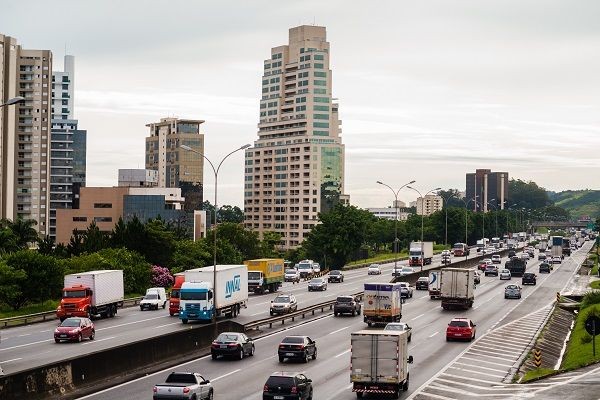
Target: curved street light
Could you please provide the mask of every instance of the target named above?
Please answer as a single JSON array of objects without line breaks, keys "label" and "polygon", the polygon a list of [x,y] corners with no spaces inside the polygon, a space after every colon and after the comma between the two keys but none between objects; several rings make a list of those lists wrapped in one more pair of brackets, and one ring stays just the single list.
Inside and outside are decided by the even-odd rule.
[{"label": "curved street light", "polygon": [[413,180],[403,185],[396,191],[390,186],[380,181],[376,181],[376,183],[384,186],[390,189],[395,196],[395,200],[394,207],[396,211],[394,227],[395,228],[394,232],[395,236],[394,241],[394,272],[396,271],[397,263],[398,243],[397,230],[398,218],[399,220],[398,211],[398,195],[401,189],[407,186],[416,182],[417,181]]},{"label": "curved street light", "polygon": [[[421,195],[421,192],[415,188],[411,186],[406,187],[418,193],[422,200],[421,201],[422,206],[421,219],[421,243],[423,243],[424,227],[424,213],[425,215],[424,206],[424,197],[428,195],[430,193],[441,190],[440,186],[439,188],[432,189],[427,192],[426,192],[425,196]],[[423,269],[423,261],[424,263],[423,256],[421,258],[421,272]]]},{"label": "curved street light", "polygon": [[[186,145],[179,145],[181,149],[195,153],[203,157],[208,162],[212,169],[214,174],[214,216],[213,239],[214,243],[213,258],[213,303],[216,305],[217,291],[217,232],[216,228],[217,220],[217,199],[218,177],[219,170],[223,163],[228,157],[237,152],[245,149],[251,146],[250,144],[246,144],[232,151],[223,157],[216,168],[209,158],[208,158],[202,153]],[[213,321],[216,325],[216,307],[213,314]]]}]

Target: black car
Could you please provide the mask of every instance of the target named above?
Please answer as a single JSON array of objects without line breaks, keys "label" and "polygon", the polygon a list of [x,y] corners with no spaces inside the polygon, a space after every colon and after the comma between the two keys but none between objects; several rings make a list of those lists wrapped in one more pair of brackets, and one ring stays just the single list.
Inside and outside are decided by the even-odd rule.
[{"label": "black car", "polygon": [[353,316],[360,315],[361,311],[361,306],[360,302],[358,298],[353,296],[338,296],[334,305],[334,316],[338,316],[338,314],[350,314]]},{"label": "black car", "polygon": [[317,357],[317,351],[316,342],[311,339],[307,336],[288,336],[283,339],[278,348],[278,352],[279,362],[284,362],[285,359],[299,359],[307,363],[311,357],[314,361]]},{"label": "black car", "polygon": [[329,272],[328,281],[329,283],[334,282],[343,282],[344,280],[344,276],[342,272],[338,270],[333,270]]},{"label": "black car", "polygon": [[307,378],[304,374],[297,372],[274,372],[267,380],[263,388],[263,400],[304,400],[313,398],[313,393],[312,380]]},{"label": "black car", "polygon": [[539,265],[539,273],[550,273],[552,269],[552,268],[551,264],[544,262]]},{"label": "black car", "polygon": [[418,290],[428,290],[429,284],[429,278],[427,277],[421,277],[416,281],[415,285],[415,289]]},{"label": "black car", "polygon": [[215,360],[220,356],[231,356],[239,359],[243,359],[245,355],[253,356],[255,351],[255,346],[252,339],[248,337],[243,333],[231,332],[223,332],[212,342],[211,349],[211,355],[213,360]]},{"label": "black car", "polygon": [[533,273],[524,273],[522,279],[522,285],[530,284],[531,285],[536,285],[537,281],[536,280],[536,275]]}]

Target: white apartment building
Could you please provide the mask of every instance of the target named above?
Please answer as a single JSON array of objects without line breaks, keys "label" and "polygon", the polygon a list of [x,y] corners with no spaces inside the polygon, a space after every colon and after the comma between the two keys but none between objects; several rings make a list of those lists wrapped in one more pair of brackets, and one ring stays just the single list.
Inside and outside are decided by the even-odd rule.
[{"label": "white apartment building", "polygon": [[50,157],[49,153],[51,118],[51,109],[52,53],[48,50],[28,50],[21,48],[16,39],[0,34],[0,102],[19,96],[24,97],[26,101],[14,105],[0,108],[0,218],[7,218],[13,220],[19,218],[36,220],[37,224],[33,227],[42,235],[48,234],[49,221]]},{"label": "white apartment building", "polygon": [[330,44],[326,41],[326,27],[302,25],[289,30],[289,44],[272,48],[270,57],[264,61],[258,137],[253,146],[245,151],[245,178],[244,199],[245,227],[261,233],[268,231],[278,232],[282,235],[281,248],[288,249],[298,246],[318,222],[318,214],[328,210],[339,202],[347,202],[348,198],[344,194],[344,146],[341,142],[341,122],[338,115],[338,104],[332,94],[332,72],[330,68]]},{"label": "white apartment building", "polygon": [[416,203],[416,211],[417,215],[423,215],[428,216],[437,211],[442,210],[443,206],[443,198],[438,195],[429,194],[423,197],[418,197]]}]

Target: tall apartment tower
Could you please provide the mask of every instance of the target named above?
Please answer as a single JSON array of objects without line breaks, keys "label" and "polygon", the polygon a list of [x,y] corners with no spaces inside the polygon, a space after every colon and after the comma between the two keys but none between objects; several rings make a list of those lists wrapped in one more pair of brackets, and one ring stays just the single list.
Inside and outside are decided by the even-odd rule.
[{"label": "tall apartment tower", "polygon": [[[181,188],[181,194],[185,199],[184,210],[188,212],[202,209],[203,193],[204,139],[204,134],[200,133],[200,125],[206,121],[171,118],[161,118],[160,122],[147,124],[150,129],[150,136],[146,138],[145,163],[146,169],[158,170],[158,187],[165,188]],[[181,145],[187,145],[199,153],[195,153],[180,148]]]},{"label": "tall apartment tower", "polygon": [[3,102],[12,97],[21,96],[25,98],[24,102],[15,105],[0,108],[0,218],[8,218],[12,220],[19,218],[36,220],[37,224],[34,228],[42,235],[48,234],[49,217],[50,161],[49,151],[51,119],[51,107],[52,53],[48,50],[31,50],[23,49],[14,38],[0,34],[0,100]]},{"label": "tall apartment tower", "polygon": [[75,79],[74,62],[74,57],[70,55],[64,55],[64,71],[54,71],[52,78],[52,113],[51,146],[50,191],[50,227],[49,234],[51,238],[56,239],[56,209],[62,209],[79,208],[80,187],[85,187],[86,175],[86,153],[87,131],[78,129],[78,122],[74,117],[74,83]]},{"label": "tall apartment tower", "polygon": [[340,201],[347,202],[348,198],[344,194],[344,147],[340,137],[341,131],[337,101],[332,95],[332,73],[330,67],[330,44],[326,41],[326,27],[302,25],[289,30],[289,44],[272,48],[270,58],[264,61],[258,138],[245,154],[245,186],[244,195],[245,227],[261,233],[270,231],[282,234],[281,249],[288,249],[298,246],[318,221],[318,213],[327,211]]},{"label": "tall apartment tower", "polygon": [[482,211],[487,212],[490,208],[490,204],[492,209],[504,209],[508,204],[508,181],[509,177],[508,172],[493,172],[489,169],[477,169],[475,173],[466,173],[466,192],[465,197],[471,208],[475,211]]}]

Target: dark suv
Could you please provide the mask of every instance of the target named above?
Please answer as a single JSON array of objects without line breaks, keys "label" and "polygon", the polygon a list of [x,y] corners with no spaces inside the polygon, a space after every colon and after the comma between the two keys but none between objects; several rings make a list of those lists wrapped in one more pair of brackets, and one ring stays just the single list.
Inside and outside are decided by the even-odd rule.
[{"label": "dark suv", "polygon": [[360,315],[361,311],[361,306],[360,302],[358,298],[353,296],[338,296],[334,305],[334,316],[338,316],[338,314],[350,314],[353,316]]},{"label": "dark suv", "polygon": [[274,372],[268,379],[263,388],[263,400],[272,400],[276,399],[291,400],[305,400],[313,398],[313,393],[312,380],[307,378],[304,374],[297,372]]},{"label": "dark suv", "polygon": [[522,279],[522,285],[530,284],[532,285],[536,285],[537,281],[536,280],[536,275],[533,273],[524,273]]},{"label": "dark suv", "polygon": [[288,336],[283,339],[278,348],[278,352],[279,362],[284,362],[285,359],[299,359],[306,363],[308,363],[310,357],[314,360],[317,358],[317,353],[316,342],[311,339],[307,336]]}]

